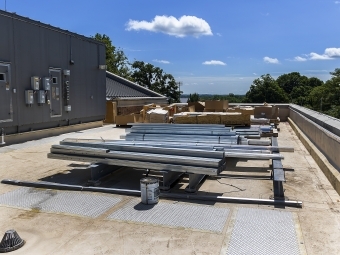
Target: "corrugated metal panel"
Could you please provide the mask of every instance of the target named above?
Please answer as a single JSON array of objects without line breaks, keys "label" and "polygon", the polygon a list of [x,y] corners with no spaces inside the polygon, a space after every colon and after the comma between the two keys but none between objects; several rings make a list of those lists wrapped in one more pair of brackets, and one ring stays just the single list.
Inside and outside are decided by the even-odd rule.
[{"label": "corrugated metal panel", "polygon": [[[5,36],[0,36],[0,62],[9,63],[11,68],[11,79],[10,89],[12,98],[13,114],[13,121],[0,123],[0,128],[4,127],[7,134],[41,129],[49,127],[55,127],[69,123],[75,123],[101,120],[105,117],[106,91],[105,70],[100,70],[99,65],[105,64],[105,45],[92,39],[16,15],[8,12],[0,11],[0,33]],[[66,69],[71,71],[70,80],[70,99],[71,111],[67,112],[63,109],[67,101],[63,99],[64,91],[64,77],[62,76],[61,98],[62,116],[51,118],[51,108],[49,103],[38,105],[36,93],[33,105],[29,106],[25,105],[25,90],[31,89],[30,80],[31,76],[50,77],[49,71],[51,67],[58,68],[62,71]],[[51,98],[51,92],[47,91],[46,98]],[[5,106],[1,99],[0,108]],[[42,83],[39,87],[42,91]],[[15,87],[16,92],[12,91]]]},{"label": "corrugated metal panel", "polygon": [[114,99],[114,98],[135,97],[164,97],[164,96],[160,94],[146,88],[114,74],[109,72],[106,72],[106,94],[107,98]]},{"label": "corrugated metal panel", "polygon": [[129,87],[110,78],[106,77],[106,96],[110,98],[130,97],[149,97],[149,95],[133,89]]}]

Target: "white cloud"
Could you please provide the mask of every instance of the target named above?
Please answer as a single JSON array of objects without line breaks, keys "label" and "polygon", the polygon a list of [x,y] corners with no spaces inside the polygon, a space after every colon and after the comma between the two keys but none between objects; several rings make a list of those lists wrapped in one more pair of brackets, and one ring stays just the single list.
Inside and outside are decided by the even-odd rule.
[{"label": "white cloud", "polygon": [[326,48],[325,51],[325,55],[326,55],[332,58],[336,58],[340,57],[340,48]]},{"label": "white cloud", "polygon": [[278,64],[279,62],[280,61],[276,58],[271,58],[266,56],[266,57],[263,58],[263,61],[267,63],[274,64]]},{"label": "white cloud", "polygon": [[340,1],[336,1],[333,3],[337,4],[340,4]]},{"label": "white cloud", "polygon": [[210,27],[208,23],[204,20],[195,16],[188,16],[184,15],[178,19],[172,16],[157,16],[150,22],[146,21],[129,20],[126,26],[126,30],[130,31],[133,30],[145,30],[155,32],[161,32],[173,36],[177,37],[181,37],[190,36],[197,37],[205,35],[213,35]]},{"label": "white cloud", "polygon": [[205,65],[225,65],[227,64],[223,62],[218,60],[213,60],[209,61],[206,61],[201,64]]},{"label": "white cloud", "polygon": [[313,60],[327,60],[331,59],[330,57],[324,54],[322,55],[312,52],[309,54],[309,56],[310,58],[308,59]]},{"label": "white cloud", "polygon": [[326,48],[323,54],[319,54],[314,52],[312,52],[306,56],[310,57],[309,58],[309,60],[328,60],[336,58],[340,58],[340,48]]},{"label": "white cloud", "polygon": [[296,56],[293,61],[304,62],[302,61],[307,61],[307,58],[299,57],[301,56]]},{"label": "white cloud", "polygon": [[170,64],[170,62],[166,60],[161,60],[155,59],[152,61],[165,64]]}]

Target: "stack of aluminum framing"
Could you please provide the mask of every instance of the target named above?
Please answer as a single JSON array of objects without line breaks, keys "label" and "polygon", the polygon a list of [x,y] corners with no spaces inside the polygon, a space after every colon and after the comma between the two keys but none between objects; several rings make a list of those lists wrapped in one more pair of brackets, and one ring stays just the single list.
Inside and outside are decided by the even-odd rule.
[{"label": "stack of aluminum framing", "polygon": [[[169,149],[173,149],[173,153],[180,153],[176,155],[182,155],[187,150],[220,151],[224,151],[226,157],[233,157],[249,159],[283,159],[282,154],[273,154],[270,152],[277,150],[278,148],[271,146],[257,146],[241,145],[219,144],[187,143],[177,142],[136,141],[114,140],[85,139],[72,139],[68,138],[60,142],[61,145],[75,146],[97,148],[111,150],[128,151],[141,152],[146,151],[145,148],[154,147],[161,151],[164,148]],[[280,147],[280,151],[292,152],[292,148],[286,147]]]},{"label": "stack of aluminum framing", "polygon": [[[103,164],[173,172],[177,172],[204,175],[217,175],[225,169],[225,157],[253,159],[283,159],[282,154],[272,154],[271,151],[277,151],[277,148],[269,146],[263,146],[247,145],[239,144],[240,138],[236,133],[223,125],[165,124],[155,124],[138,124],[133,126],[127,135],[125,140],[68,139],[61,141],[59,145],[52,145],[51,151],[48,155],[49,158],[80,161]],[[285,151],[283,147],[280,151]]]},{"label": "stack of aluminum framing", "polygon": [[184,124],[186,125],[178,124],[168,124],[162,125],[150,123],[151,124],[137,125],[133,125],[129,131],[126,135],[121,137],[128,141],[166,141],[170,142],[183,141],[201,143],[217,143],[238,144],[240,139],[236,132],[231,131],[230,128],[225,128],[224,125],[206,125]]},{"label": "stack of aluminum framing", "polygon": [[92,146],[67,145],[63,144],[59,145],[52,145],[51,149],[51,153],[48,154],[48,158],[70,160],[121,166],[157,170],[209,175],[218,175],[225,167],[225,156],[224,151],[211,151],[196,149],[162,148],[147,146],[126,146],[122,145],[118,146],[111,146],[110,149],[104,148],[96,148]]}]

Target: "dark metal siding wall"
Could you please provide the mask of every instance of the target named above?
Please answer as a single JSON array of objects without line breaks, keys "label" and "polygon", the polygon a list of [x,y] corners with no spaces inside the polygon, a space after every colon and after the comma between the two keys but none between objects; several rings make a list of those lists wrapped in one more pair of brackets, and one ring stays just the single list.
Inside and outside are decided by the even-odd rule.
[{"label": "dark metal siding wall", "polygon": [[[96,42],[90,39],[12,14],[0,11],[0,62],[10,63],[11,69],[11,81],[10,88],[12,92],[13,121],[9,122],[0,123],[0,128],[4,127],[7,133],[23,132],[25,131],[90,121],[102,120],[105,116],[106,90],[106,74],[105,70],[99,70],[98,65],[105,65],[105,45]],[[50,113],[50,107],[47,103],[40,106],[36,102],[30,107],[25,104],[25,90],[31,89],[30,79],[32,76],[49,77],[49,68],[51,67],[70,70],[70,98],[71,112],[65,112],[64,107],[65,103],[64,98],[62,104],[62,116],[51,118]],[[71,59],[74,61],[74,65],[69,64]],[[0,107],[4,107],[1,101]],[[17,89],[15,94],[13,88]]]}]

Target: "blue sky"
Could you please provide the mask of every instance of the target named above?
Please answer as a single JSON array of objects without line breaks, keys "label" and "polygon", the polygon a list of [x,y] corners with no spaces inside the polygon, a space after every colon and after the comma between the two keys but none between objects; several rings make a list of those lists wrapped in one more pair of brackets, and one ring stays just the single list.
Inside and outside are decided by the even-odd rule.
[{"label": "blue sky", "polygon": [[5,1],[7,10],[29,18],[87,36],[99,33],[108,35],[115,46],[122,49],[130,61],[139,60],[150,63],[173,75],[177,81],[182,81],[181,89],[184,93],[245,94],[253,80],[268,72],[275,78],[282,74],[296,71],[309,77],[317,77],[325,81],[330,78],[329,72],[340,67],[340,0],[203,0],[168,1],[164,0],[84,0],[80,1],[60,0],[32,0],[28,1],[18,0],[0,0],[0,8],[5,10]]}]

